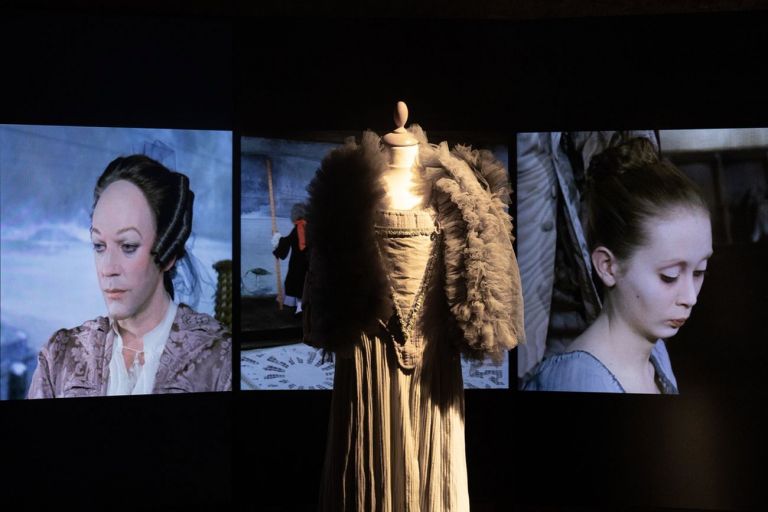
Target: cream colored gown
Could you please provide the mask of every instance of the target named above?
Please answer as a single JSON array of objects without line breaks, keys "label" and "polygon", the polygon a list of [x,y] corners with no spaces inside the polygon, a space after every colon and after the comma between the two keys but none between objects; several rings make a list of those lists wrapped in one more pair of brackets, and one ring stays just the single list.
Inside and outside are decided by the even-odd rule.
[{"label": "cream colored gown", "polygon": [[425,312],[438,321],[429,325],[448,325],[451,319],[443,294],[442,237],[437,231],[432,210],[380,211],[376,227],[381,255],[404,323],[416,303],[415,327],[410,335],[403,335],[390,319],[381,319],[379,332],[362,334],[350,357],[337,356],[332,409],[320,502],[321,510],[398,511],[444,512],[469,510],[465,453],[463,388],[458,341],[450,338],[448,329],[423,327],[420,320]]}]

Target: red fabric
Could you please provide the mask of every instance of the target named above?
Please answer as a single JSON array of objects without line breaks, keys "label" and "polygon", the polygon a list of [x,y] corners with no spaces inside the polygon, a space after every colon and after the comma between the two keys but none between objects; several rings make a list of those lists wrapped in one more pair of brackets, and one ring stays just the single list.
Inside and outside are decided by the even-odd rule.
[{"label": "red fabric", "polygon": [[296,227],[298,236],[299,246],[299,250],[303,251],[306,247],[306,239],[305,235],[306,225],[306,220],[300,219],[294,222]]}]

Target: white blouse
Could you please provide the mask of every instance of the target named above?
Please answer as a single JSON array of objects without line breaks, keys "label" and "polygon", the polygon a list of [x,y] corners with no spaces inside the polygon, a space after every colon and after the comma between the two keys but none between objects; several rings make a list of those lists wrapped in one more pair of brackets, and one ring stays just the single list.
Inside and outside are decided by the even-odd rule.
[{"label": "white blouse", "polygon": [[109,376],[107,392],[107,396],[125,395],[152,394],[156,375],[159,366],[160,358],[171,331],[178,307],[176,303],[171,300],[164,319],[153,329],[143,336],[143,365],[140,357],[141,352],[135,355],[132,367],[127,370],[123,352],[123,342],[115,321],[110,319],[110,325],[115,334],[115,339],[109,367]]}]

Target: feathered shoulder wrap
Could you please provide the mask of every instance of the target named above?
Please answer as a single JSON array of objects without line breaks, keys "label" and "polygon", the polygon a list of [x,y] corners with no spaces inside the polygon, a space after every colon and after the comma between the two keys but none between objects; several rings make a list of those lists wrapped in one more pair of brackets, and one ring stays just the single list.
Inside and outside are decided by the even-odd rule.
[{"label": "feathered shoulder wrap", "polygon": [[[422,169],[421,192],[430,198],[443,233],[444,291],[450,311],[463,336],[460,348],[466,354],[477,357],[489,354],[497,359],[524,339],[522,294],[518,267],[512,244],[512,224],[506,208],[509,196],[507,175],[503,166],[490,152],[459,145],[450,150],[447,144],[430,145],[420,127],[413,125],[409,131],[420,141],[419,159]],[[381,178],[389,163],[377,134],[365,132],[359,145],[352,141],[328,154],[310,185],[307,216],[308,244],[311,248],[309,272],[305,289],[305,342],[332,351],[346,354],[362,333],[377,329],[379,319],[387,319],[393,313],[386,275],[377,248],[374,227],[377,211],[386,208],[386,194]]]}]

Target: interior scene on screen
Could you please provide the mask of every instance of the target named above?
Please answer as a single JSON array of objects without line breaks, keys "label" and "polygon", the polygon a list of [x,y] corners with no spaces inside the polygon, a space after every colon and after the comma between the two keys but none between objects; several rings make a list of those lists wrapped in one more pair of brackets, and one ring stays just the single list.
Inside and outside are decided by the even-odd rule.
[{"label": "interior scene on screen", "polygon": [[761,317],[766,309],[768,238],[768,128],[522,133],[517,135],[518,249],[525,308],[526,343],[517,350],[517,384],[524,391],[554,391],[681,394],[747,390],[756,377],[743,369],[762,348],[756,344],[767,335]]},{"label": "interior scene on screen", "polygon": [[231,390],[232,132],[170,129],[24,125],[0,125],[0,192],[1,196],[0,307],[2,346],[0,353],[0,399],[11,399],[216,391]]},{"label": "interior scene on screen", "polygon": [[[308,186],[331,151],[342,147],[349,136],[360,141],[361,133],[324,132],[299,135],[288,138],[242,137],[241,142],[241,274],[240,279],[241,301],[241,390],[281,390],[334,389],[334,358],[323,358],[323,350],[303,343],[304,306],[302,302],[310,248],[306,215],[308,197]],[[510,354],[505,353],[501,361],[463,359],[462,364],[464,388],[510,388]],[[497,136],[498,141],[484,145],[508,169],[508,146],[498,140],[507,140]],[[456,142],[473,144],[472,136],[460,135]]]}]

